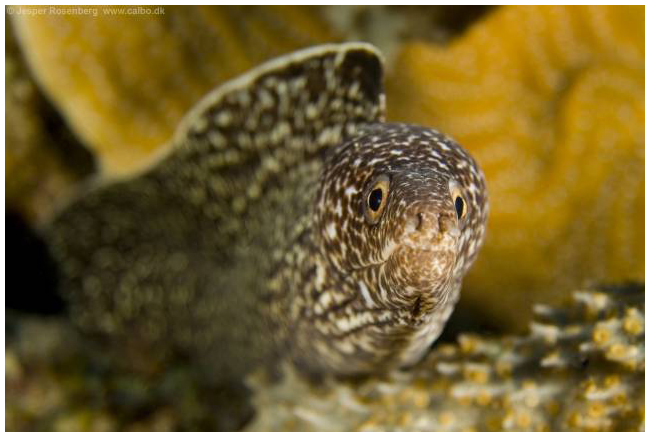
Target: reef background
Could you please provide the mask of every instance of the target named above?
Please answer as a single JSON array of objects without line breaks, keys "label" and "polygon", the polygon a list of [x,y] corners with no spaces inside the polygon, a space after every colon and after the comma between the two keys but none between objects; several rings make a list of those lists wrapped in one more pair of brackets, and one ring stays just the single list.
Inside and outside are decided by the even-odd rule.
[{"label": "reef background", "polygon": [[[644,7],[291,7],[164,7],[166,13],[110,17],[100,7],[98,16],[6,14],[6,119],[6,231],[8,236],[25,226],[37,226],[88,177],[113,177],[137,172],[169,139],[182,115],[208,90],[270,58],[318,43],[360,40],[375,44],[386,54],[388,120],[425,124],[450,134],[472,152],[486,172],[492,209],[485,246],[463,287],[461,301],[441,341],[453,342],[460,331],[501,334],[523,333],[531,322],[534,303],[560,304],[575,287],[644,280]],[[100,363],[87,364],[91,349],[69,332],[62,316],[24,315],[13,295],[30,296],[22,281],[7,282],[8,315],[6,356],[6,429],[140,429],[239,428],[253,413],[239,411],[242,420],[232,422],[210,417],[211,405],[223,405],[218,398],[197,398],[191,381],[171,375],[168,387],[186,387],[183,408],[170,409],[165,402],[152,406],[143,381],[109,378],[114,387],[106,390]],[[14,258],[27,259],[38,245],[7,242],[9,249],[26,252]],[[10,265],[14,279],[31,273],[28,265]],[[45,298],[40,312],[56,313],[59,304]]]}]

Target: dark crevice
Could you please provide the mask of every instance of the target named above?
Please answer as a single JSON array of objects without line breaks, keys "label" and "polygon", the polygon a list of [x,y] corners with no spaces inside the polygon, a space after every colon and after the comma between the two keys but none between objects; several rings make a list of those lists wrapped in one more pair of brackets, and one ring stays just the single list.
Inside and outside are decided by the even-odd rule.
[{"label": "dark crevice", "polygon": [[6,254],[6,279],[5,308],[31,313],[48,315],[62,313],[65,308],[64,302],[56,292],[57,284],[57,278],[56,267],[45,243],[28,224],[21,215],[8,209],[5,216]]}]

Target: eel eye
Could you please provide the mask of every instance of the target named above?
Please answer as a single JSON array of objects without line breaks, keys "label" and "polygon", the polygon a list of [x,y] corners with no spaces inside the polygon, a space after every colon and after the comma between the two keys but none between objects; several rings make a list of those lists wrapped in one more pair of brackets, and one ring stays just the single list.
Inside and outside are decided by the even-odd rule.
[{"label": "eel eye", "polygon": [[364,214],[366,219],[369,224],[375,224],[378,222],[387,202],[389,183],[389,178],[385,175],[380,175],[375,181],[368,192],[365,203]]},{"label": "eel eye", "polygon": [[457,217],[459,220],[465,217],[466,213],[466,208],[465,203],[463,199],[460,195],[457,195],[454,202],[457,215]]},{"label": "eel eye", "polygon": [[455,209],[458,221],[461,221],[467,217],[468,209],[468,205],[464,197],[463,193],[459,184],[455,181],[450,184],[450,189],[452,200],[454,204]]}]

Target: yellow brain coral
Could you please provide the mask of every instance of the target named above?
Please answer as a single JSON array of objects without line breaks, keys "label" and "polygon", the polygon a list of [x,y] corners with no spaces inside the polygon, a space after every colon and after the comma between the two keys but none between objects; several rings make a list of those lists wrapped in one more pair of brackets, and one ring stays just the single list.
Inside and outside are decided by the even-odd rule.
[{"label": "yellow brain coral", "polygon": [[[126,173],[141,166],[153,150],[167,140],[188,108],[216,85],[268,59],[301,47],[332,39],[328,29],[312,10],[296,6],[254,7],[131,7],[135,14],[116,13],[129,7],[89,7],[90,13],[51,13],[48,7],[21,7],[19,12],[14,6],[12,17],[26,57],[36,77],[76,132],[97,154],[104,171],[111,173]],[[41,14],[26,14],[27,9],[46,11]],[[60,12],[76,7],[55,7]]]},{"label": "yellow brain coral", "polygon": [[477,304],[505,326],[523,328],[530,317],[529,301],[555,301],[567,288],[589,282],[644,278],[644,11],[643,7],[506,7],[497,9],[446,48],[415,42],[404,45],[388,84],[389,119],[432,125],[454,136],[474,154],[485,170],[492,205],[487,241],[478,262],[466,282],[462,302]]}]

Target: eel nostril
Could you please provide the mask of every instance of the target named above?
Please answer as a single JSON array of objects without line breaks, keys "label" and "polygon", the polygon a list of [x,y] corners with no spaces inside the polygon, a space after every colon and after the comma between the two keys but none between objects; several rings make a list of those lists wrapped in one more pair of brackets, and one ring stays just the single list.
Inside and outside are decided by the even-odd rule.
[{"label": "eel nostril", "polygon": [[460,236],[460,231],[456,223],[456,218],[443,215],[429,215],[419,212],[409,216],[405,226],[405,233],[410,234],[416,232],[425,232],[435,234],[448,234],[455,237]]},{"label": "eel nostril", "polygon": [[419,231],[421,231],[423,227],[424,217],[422,213],[416,213],[411,216],[407,221],[405,230],[407,234]]},{"label": "eel nostril", "polygon": [[415,229],[416,231],[420,231],[422,228],[424,220],[424,217],[422,213],[417,213],[415,216],[415,220],[416,224]]}]

